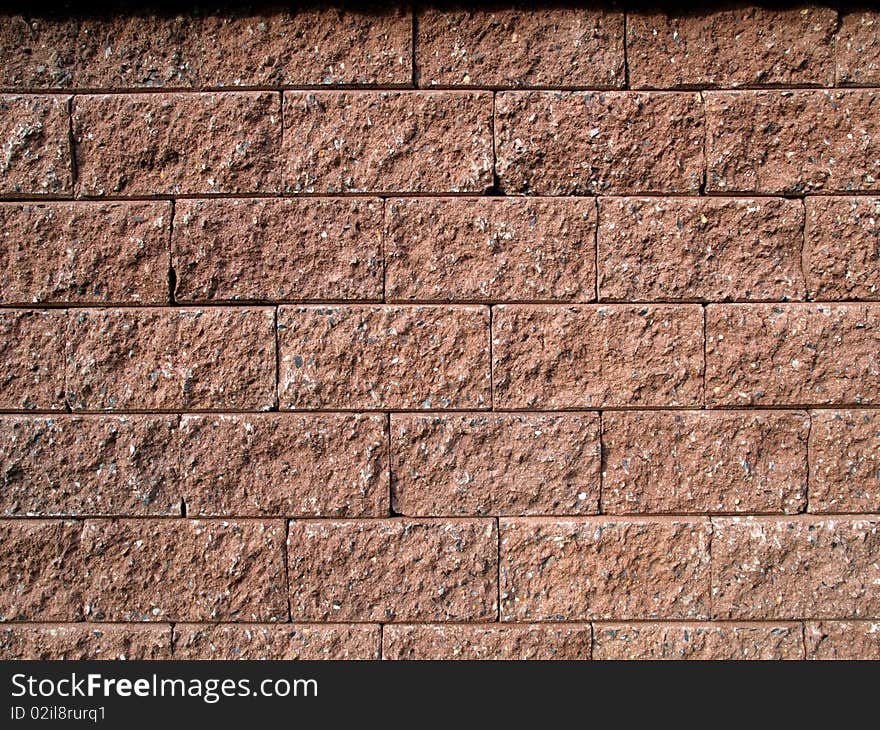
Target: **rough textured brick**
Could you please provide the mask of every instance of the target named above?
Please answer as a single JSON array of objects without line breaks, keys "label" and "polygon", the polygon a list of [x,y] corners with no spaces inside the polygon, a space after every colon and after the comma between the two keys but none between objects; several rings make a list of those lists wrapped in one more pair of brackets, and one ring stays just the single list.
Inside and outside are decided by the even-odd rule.
[{"label": "rough textured brick", "polygon": [[803,413],[765,412],[646,411],[642,412],[611,412],[603,414],[603,469],[602,512],[610,514],[625,513],[777,512],[798,513],[805,507],[807,484],[807,440],[810,424],[808,415]]},{"label": "rough textured brick", "polygon": [[712,545],[713,577],[713,610],[717,618],[743,619],[852,618],[875,616],[880,610],[880,521],[873,519],[834,518],[826,520],[803,517],[794,519],[764,518],[715,518]]},{"label": "rough textured brick", "polygon": [[487,408],[490,400],[489,313],[486,307],[380,306],[335,306],[331,307],[280,307],[278,314],[278,333],[280,357],[279,392],[282,408],[404,409]]},{"label": "rough textured brick", "polygon": [[537,300],[591,301],[595,299],[595,255],[596,207],[593,199],[517,199],[495,198],[473,199],[448,198],[444,199],[400,199],[390,201],[386,209],[386,294],[389,300],[465,300],[476,301]]},{"label": "rough textured brick", "polygon": [[837,82],[842,85],[875,85],[880,83],[880,42],[877,37],[880,30],[880,12],[869,10],[862,12],[841,13],[840,27],[837,34],[835,48],[836,70]]},{"label": "rough textured brick", "polygon": [[472,625],[389,625],[383,629],[383,658],[397,660],[585,660],[591,659],[591,626],[587,624],[542,624],[520,625],[478,624]]},{"label": "rough textured brick", "polygon": [[699,623],[656,623],[634,624],[608,623],[596,625],[593,654],[596,660],[676,660],[683,659],[706,660],[766,660],[803,659],[803,646],[800,624],[760,624],[742,625]]},{"label": "rough textured brick", "polygon": [[379,659],[380,635],[378,626],[333,624],[269,625],[221,625],[177,624],[174,628],[175,659],[182,660],[363,660]]},{"label": "rough textured brick", "polygon": [[501,520],[500,565],[502,621],[555,620],[690,618],[708,618],[710,581],[709,542],[711,527],[707,520],[639,520],[615,521],[598,518],[574,521],[528,518],[517,520]]},{"label": "rough textured brick", "polygon": [[0,628],[0,660],[171,660],[171,630],[169,626],[157,625],[72,625],[57,624],[53,625],[7,625]]},{"label": "rough textured brick", "polygon": [[281,111],[279,94],[268,92],[230,92],[191,94],[148,94],[76,96],[73,105],[73,132],[76,143],[77,191],[86,196],[276,192],[280,184]]},{"label": "rough textured brick", "polygon": [[79,551],[81,524],[74,521],[23,520],[0,520],[0,562],[3,566],[0,576],[0,621],[25,620],[50,621],[76,621],[82,619],[82,557]]},{"label": "rough textured brick", "polygon": [[598,237],[599,297],[604,300],[643,301],[655,300],[804,299],[805,284],[801,266],[804,214],[800,201],[776,199],[669,198],[601,198]]},{"label": "rough textured brick", "polygon": [[394,415],[392,419],[391,443],[394,511],[401,514],[422,516],[457,515],[589,514],[598,512],[600,457],[598,414],[544,415],[530,414]]},{"label": "rough textured brick", "polygon": [[67,326],[67,314],[63,311],[7,310],[0,310],[0,408],[60,410],[64,409],[64,380],[65,342]]},{"label": "rough textured brick", "polygon": [[603,9],[532,6],[509,8],[500,6],[487,8],[426,8],[418,13],[416,56],[417,77],[421,85],[508,86],[544,86],[610,88],[621,87],[624,82],[623,13]]},{"label": "rough textured brick", "polygon": [[748,405],[825,404],[873,403],[880,399],[880,361],[876,358],[880,344],[880,308],[868,305],[757,304],[753,305],[710,305],[706,311],[706,396],[708,404]]},{"label": "rough textured brick", "polygon": [[822,660],[880,660],[880,621],[823,621],[821,622],[806,622],[805,627],[806,651],[807,659]]},{"label": "rough textured brick", "polygon": [[92,418],[59,415],[54,417],[0,416],[0,510],[5,515],[66,515],[127,514],[180,515],[180,500],[177,481],[177,451],[174,447],[177,418],[168,416],[147,416]]},{"label": "rough textured brick", "polygon": [[631,13],[627,19],[627,47],[630,85],[634,88],[721,87],[772,85],[834,86],[834,37],[837,26],[837,11],[823,7],[764,8],[755,6],[716,8],[711,6],[698,13],[678,13],[671,15],[665,12]]},{"label": "rough textured brick", "polygon": [[0,95],[0,184],[0,194],[7,196],[56,195],[71,193],[73,188],[72,167],[72,156],[69,139],[68,98],[59,96],[14,96]]},{"label": "rough textured brick", "polygon": [[168,202],[0,204],[0,303],[25,305],[37,303],[119,303],[164,304],[169,302],[169,234],[172,208]]},{"label": "rough textured brick", "polygon": [[292,620],[345,621],[465,621],[494,620],[497,615],[497,530],[493,519],[478,520],[391,520],[308,522],[290,522],[287,557]]},{"label": "rough textured brick", "polygon": [[696,93],[572,92],[503,92],[496,95],[496,169],[502,189],[507,193],[550,195],[637,193],[697,193],[703,177],[703,111],[701,97]]},{"label": "rough textured brick", "polygon": [[804,261],[810,296],[817,299],[853,299],[880,300],[880,198],[863,198],[808,197],[805,201],[806,219]]},{"label": "rough textured brick", "polygon": [[880,512],[880,411],[857,410],[853,411],[813,411],[810,434],[810,497],[809,512],[848,512],[857,513]]},{"label": "rough textured brick", "polygon": [[572,408],[585,407],[699,405],[702,401],[703,340],[701,307],[694,305],[668,305],[642,306],[613,305],[573,307],[526,306],[498,306],[493,311],[493,367],[496,408]]},{"label": "rough textured brick", "polygon": [[227,9],[205,13],[179,7],[173,11],[142,13],[127,16],[94,13],[76,18],[10,15],[0,17],[0,55],[6,60],[0,75],[0,86],[11,88],[106,88],[240,86],[350,83],[367,84],[402,84],[411,82],[411,17],[407,10],[373,8],[369,10],[307,7],[293,12],[275,9],[252,14]]},{"label": "rough textured brick", "polygon": [[76,310],[71,312],[67,374],[68,400],[74,410],[156,409],[238,409],[267,410],[274,405],[275,366],[274,309],[213,308],[209,309],[148,309]]},{"label": "rough textured brick", "polygon": [[82,554],[85,565],[85,580],[82,588],[87,619],[99,621],[275,621],[288,619],[284,559],[284,522],[172,520],[143,520],[109,521],[86,521],[82,537]]},{"label": "rough textured brick", "polygon": [[296,193],[381,192],[483,192],[493,185],[492,94],[487,92],[323,92],[284,92],[284,119],[283,174],[285,191]]},{"label": "rough textured brick", "polygon": [[872,191],[880,188],[880,93],[872,90],[796,90],[792,91],[712,92],[704,93],[706,108],[706,137],[707,191],[727,193],[807,194],[813,192]]},{"label": "rough textured brick", "polygon": [[251,300],[365,299],[377,301],[382,299],[382,200],[277,200],[182,200],[177,203],[173,238],[176,279],[175,298],[177,302]]},{"label": "rough textured brick", "polygon": [[310,414],[306,415],[243,414],[214,416],[183,416],[180,429],[181,487],[185,495],[188,515],[326,516],[339,517],[384,516],[389,515],[388,442],[385,415]]}]

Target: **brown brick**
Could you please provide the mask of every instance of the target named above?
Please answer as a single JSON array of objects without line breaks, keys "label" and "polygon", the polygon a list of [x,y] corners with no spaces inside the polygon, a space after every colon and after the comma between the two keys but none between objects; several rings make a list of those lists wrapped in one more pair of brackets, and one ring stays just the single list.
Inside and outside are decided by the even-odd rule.
[{"label": "brown brick", "polygon": [[603,469],[602,512],[608,514],[631,513],[676,513],[741,512],[748,513],[801,512],[805,506],[807,485],[807,440],[810,424],[806,413],[764,412],[647,411],[643,412],[610,412],[603,414]]},{"label": "brown brick", "polygon": [[417,23],[416,66],[420,85],[447,86],[540,86],[620,88],[624,83],[623,13],[601,9],[554,7],[472,8],[454,7],[420,9]]},{"label": "brown brick", "polygon": [[172,10],[125,16],[97,13],[74,18],[49,16],[31,17],[8,15],[0,18],[0,55],[6,60],[0,75],[0,86],[11,88],[113,88],[231,86],[264,86],[348,83],[367,84],[409,84],[411,80],[411,16],[407,10],[374,8],[368,9],[306,8],[291,12],[274,9],[256,13],[224,10],[204,14],[182,7]]},{"label": "brown brick", "polygon": [[621,194],[644,193],[696,193],[701,186],[704,166],[703,149],[704,136],[702,100],[697,93],[571,92],[549,92],[503,92],[496,95],[496,170],[504,192],[544,195]]},{"label": "brown brick", "polygon": [[778,85],[786,86],[797,85],[834,86],[834,35],[837,28],[837,11],[822,7],[765,8],[748,5],[744,7],[713,8],[697,13],[677,13],[672,15],[667,12],[631,13],[627,19],[627,43],[629,78],[632,88],[724,87]]},{"label": "brown brick", "polygon": [[73,126],[78,174],[77,191],[86,196],[121,195],[154,195],[277,192],[280,184],[279,163],[281,136],[280,94],[268,92],[229,92],[190,94],[147,94],[76,96],[73,106]]},{"label": "brown brick", "polygon": [[82,618],[82,555],[79,549],[81,526],[77,521],[21,520],[0,520],[0,562],[3,566],[0,576],[0,621],[28,620],[47,621],[76,621]]},{"label": "brown brick", "polygon": [[500,521],[501,620],[507,621],[549,620],[571,621],[595,619],[689,619],[708,618],[710,581],[709,548],[711,525],[704,519],[673,520],[665,519],[615,521],[602,518],[559,520],[526,518]]},{"label": "brown brick", "polygon": [[99,621],[272,621],[288,619],[285,573],[283,557],[285,528],[283,521],[128,520],[124,521],[86,521],[83,531],[82,550],[85,567],[84,596],[87,619]]},{"label": "brown brick", "polygon": [[284,191],[291,193],[387,192],[402,193],[484,192],[493,185],[492,94],[488,92],[353,92],[337,91],[305,92],[284,92],[284,143],[283,147]]},{"label": "brown brick", "polygon": [[417,516],[464,515],[588,514],[598,512],[600,457],[598,414],[540,415],[536,414],[392,415],[391,437],[394,511],[398,513]]},{"label": "brown brick", "polygon": [[71,314],[67,375],[68,398],[73,410],[178,409],[238,409],[267,410],[275,404],[274,309],[211,308],[207,309],[152,309],[74,310]]},{"label": "brown brick", "polygon": [[0,659],[9,660],[171,660],[171,627],[166,625],[66,625],[62,624],[46,625],[25,625],[0,626]]},{"label": "brown brick", "polygon": [[805,285],[801,267],[804,215],[800,201],[776,199],[669,198],[601,198],[598,237],[599,296],[602,300],[644,301],[657,300],[716,301],[728,299],[804,299]]},{"label": "brown brick", "polygon": [[181,486],[185,495],[188,515],[289,516],[318,516],[341,517],[384,516],[389,515],[388,442],[385,415],[310,414],[306,415],[242,414],[213,416],[184,415],[181,420]]},{"label": "brown brick", "polygon": [[595,299],[595,253],[596,207],[593,199],[536,199],[494,198],[474,199],[448,198],[444,199],[400,199],[390,201],[386,209],[386,294],[389,300],[455,300],[478,301],[542,300],[591,301]]},{"label": "brown brick", "polygon": [[129,514],[180,515],[180,497],[177,480],[177,451],[175,447],[176,417],[156,416],[89,418],[59,415],[54,417],[0,416],[0,510],[5,515],[70,515]]},{"label": "brown brick", "polygon": [[375,625],[315,624],[222,625],[178,624],[174,627],[174,655],[176,660],[379,660],[380,636],[379,627]]},{"label": "brown brick", "polygon": [[405,409],[486,408],[490,403],[489,310],[484,307],[393,306],[280,307],[278,314],[278,334],[280,353],[279,393],[282,408]]},{"label": "brown brick", "polygon": [[493,311],[493,358],[495,405],[502,408],[592,408],[622,406],[643,406],[700,405],[702,400],[703,341],[701,308],[697,305],[662,305],[646,306],[613,305],[576,307],[522,306],[498,306]]},{"label": "brown brick", "polygon": [[707,192],[724,193],[806,194],[814,192],[880,191],[880,92],[869,90],[797,90],[789,91],[705,92],[706,122]]},{"label": "brown brick", "polygon": [[806,622],[805,627],[806,650],[808,659],[821,660],[880,660],[880,621],[823,621],[821,622]]},{"label": "brown brick", "polygon": [[67,314],[63,311],[7,310],[0,310],[0,408],[27,409],[64,410],[64,379],[65,341],[67,326]]},{"label": "brown brick", "polygon": [[164,304],[169,301],[169,234],[172,208],[168,202],[157,202],[0,204],[0,302],[5,304],[64,303],[119,303]]},{"label": "brown brick", "polygon": [[13,96],[1,95],[0,103],[0,195],[9,196],[56,195],[72,193],[73,187],[71,150],[69,139],[68,98],[60,96]]},{"label": "brown brick", "polygon": [[880,400],[880,364],[876,357],[880,343],[880,308],[871,305],[763,304],[709,305],[706,311],[706,398],[709,405],[870,404]]},{"label": "brown brick", "polygon": [[841,13],[840,26],[836,37],[835,52],[837,82],[842,85],[875,85],[880,83],[880,42],[877,37],[880,30],[880,14],[875,10],[866,10],[862,12],[853,12]]},{"label": "brown brick", "polygon": [[855,410],[851,411],[815,411],[811,414],[812,426],[810,433],[810,496],[809,512],[846,512],[857,513],[880,512],[880,411]]},{"label": "brown brick", "polygon": [[443,625],[418,624],[414,625],[387,625],[383,631],[383,658],[397,660],[585,660],[591,659],[591,626],[587,624],[540,624],[506,625],[497,624]]},{"label": "brown brick", "polygon": [[295,521],[290,523],[288,545],[288,571],[290,586],[291,616],[294,621],[465,621],[494,620],[497,616],[497,531],[494,519],[443,521],[439,520]]},{"label": "brown brick", "polygon": [[806,219],[804,264],[811,297],[819,299],[851,299],[880,300],[880,198],[864,198],[807,197],[806,202]]},{"label": "brown brick", "polygon": [[180,200],[176,205],[174,232],[174,262],[177,279],[176,296],[178,302],[247,300],[254,301],[278,300],[343,299],[378,301],[382,299],[382,201],[378,199],[319,200],[313,199],[287,199],[239,200]]},{"label": "brown brick", "polygon": [[596,625],[593,654],[596,660],[766,660],[803,659],[804,653],[800,624],[769,624],[649,623],[639,624],[607,623]]},{"label": "brown brick", "polygon": [[834,518],[826,520],[802,517],[791,519],[769,518],[715,518],[712,545],[713,575],[713,612],[719,618],[743,619],[852,618],[875,616],[880,610],[880,521],[873,519]]}]

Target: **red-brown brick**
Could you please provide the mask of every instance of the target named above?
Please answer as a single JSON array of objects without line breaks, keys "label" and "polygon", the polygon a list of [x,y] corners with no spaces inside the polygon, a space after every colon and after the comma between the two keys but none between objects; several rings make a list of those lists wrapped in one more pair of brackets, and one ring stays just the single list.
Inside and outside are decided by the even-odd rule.
[{"label": "red-brown brick", "polygon": [[772,91],[705,92],[707,191],[713,193],[799,194],[880,190],[880,91],[868,90],[776,90]]},{"label": "red-brown brick", "polygon": [[834,518],[822,519],[807,517],[784,519],[768,518],[715,518],[712,542],[713,584],[712,602],[714,617],[722,619],[741,619],[856,618],[876,616],[880,608],[880,521],[876,518]]},{"label": "red-brown brick", "polygon": [[288,617],[284,558],[284,521],[151,520],[85,521],[81,548],[85,574],[82,589],[87,620],[123,622],[160,621],[287,621]]},{"label": "red-brown brick", "polygon": [[175,410],[180,409],[211,410],[267,410],[275,404],[275,365],[274,310],[267,308],[209,308],[205,309],[149,309],[71,310],[66,384],[70,405],[75,410]]},{"label": "red-brown brick", "polygon": [[425,8],[418,11],[416,54],[417,77],[421,86],[554,86],[563,87],[618,88],[625,83],[623,35],[624,15],[616,10],[538,6],[531,8]]},{"label": "red-brown brick", "polygon": [[389,512],[388,461],[388,440],[385,415],[368,416],[353,414],[239,414],[235,415],[183,415],[180,430],[181,488],[186,499],[187,515],[346,517],[387,516]]},{"label": "red-brown brick", "polygon": [[642,306],[623,305],[568,307],[532,306],[496,306],[493,316],[493,369],[496,407],[541,409],[634,406],[693,406],[702,404],[703,337],[701,308],[696,305],[664,305]]},{"label": "red-brown brick", "polygon": [[176,302],[220,301],[325,300],[382,300],[382,201],[377,199],[299,200],[282,199],[220,200],[183,200],[176,203],[174,233],[174,263],[176,275]]},{"label": "red-brown brick", "polygon": [[488,408],[490,403],[489,311],[486,307],[398,306],[314,306],[310,307],[280,307],[278,314],[278,333],[280,360],[279,385],[280,404],[282,409],[471,409]]},{"label": "red-brown brick", "polygon": [[67,328],[67,314],[63,311],[49,311],[0,309],[0,408],[30,410],[63,410],[65,406],[64,396],[65,344]]},{"label": "red-brown brick", "polygon": [[81,17],[7,15],[0,17],[0,55],[6,60],[0,75],[0,86],[8,88],[76,88],[80,89],[187,88],[210,86],[257,86],[347,84],[411,84],[412,23],[409,11],[394,8],[378,9],[301,8],[296,11],[274,10],[256,13],[231,11],[199,13],[180,6],[172,13],[117,15],[92,13]]},{"label": "red-brown brick", "polygon": [[444,624],[419,624],[415,625],[387,625],[383,631],[383,658],[397,660],[586,660],[591,659],[591,624],[474,624],[466,625]]},{"label": "red-brown brick", "polygon": [[880,400],[880,362],[876,357],[880,344],[880,307],[873,305],[845,304],[835,305],[798,304],[744,304],[740,305],[709,305],[706,311],[706,396],[708,405],[872,404]]},{"label": "red-brown brick", "polygon": [[339,91],[297,92],[284,93],[284,130],[283,163],[284,191],[291,193],[415,192],[420,193],[468,192],[483,193],[493,185],[492,94],[487,92],[349,92]]},{"label": "red-brown brick", "polygon": [[672,300],[707,301],[762,299],[786,300],[805,298],[805,285],[801,265],[804,216],[801,202],[779,199],[671,198],[600,198],[598,242],[599,297],[603,300],[632,301]]},{"label": "red-brown brick", "polygon": [[810,433],[810,488],[809,512],[869,513],[880,512],[880,411],[870,410],[822,410],[811,413],[812,425]]},{"label": "red-brown brick", "polygon": [[500,521],[501,621],[572,621],[596,619],[691,619],[708,618],[710,581],[709,546],[711,527],[707,519],[639,519],[620,521],[603,518],[560,520],[526,518]]},{"label": "red-brown brick", "polygon": [[70,194],[73,190],[72,155],[69,138],[68,97],[31,95],[25,96],[0,95],[0,148],[2,152],[0,159],[0,195],[18,197]]},{"label": "red-brown brick", "polygon": [[810,428],[809,416],[804,413],[768,412],[644,411],[644,412],[604,412],[602,421],[603,465],[602,512],[606,514],[635,513],[798,513],[805,508],[807,487],[807,439]]},{"label": "red-brown brick", "polygon": [[847,299],[880,300],[880,204],[880,198],[860,197],[818,197],[806,197],[806,218],[804,263],[811,298],[830,300]]},{"label": "red-brown brick", "polygon": [[169,234],[171,222],[171,204],[158,202],[0,204],[0,239],[3,243],[0,260],[0,303],[20,305],[74,303],[111,304],[165,304],[169,302]]},{"label": "red-brown brick", "polygon": [[372,660],[380,658],[380,631],[378,625],[334,624],[266,624],[234,625],[176,624],[174,628],[174,657],[178,660]]},{"label": "red-brown brick", "polygon": [[502,189],[508,194],[571,195],[651,193],[697,193],[702,183],[704,170],[703,144],[704,140],[702,99],[697,93],[573,92],[501,92],[496,95],[495,133],[496,169]]},{"label": "red-brown brick", "polygon": [[172,659],[171,646],[171,627],[167,625],[120,625],[116,624],[96,625],[75,624],[13,625],[0,626],[0,660],[168,660]]},{"label": "red-brown brick", "polygon": [[497,530],[494,520],[413,520],[395,519],[356,521],[291,521],[289,528],[288,553],[291,617],[294,621],[492,621],[497,618]]},{"label": "red-brown brick", "polygon": [[592,199],[445,198],[441,199],[397,199],[389,201],[386,210],[386,295],[389,300],[509,301],[535,300],[591,301],[595,299],[595,258],[596,206]]},{"label": "red-brown brick", "polygon": [[0,511],[5,515],[180,515],[180,496],[177,478],[176,416],[80,417],[61,415],[49,417],[15,416],[0,416]]},{"label": "red-brown brick", "polygon": [[835,45],[836,73],[837,83],[841,85],[880,85],[880,43],[877,36],[880,31],[880,14],[875,10],[865,10],[854,12],[842,12]]},{"label": "red-brown brick", "polygon": [[765,660],[804,659],[801,625],[795,623],[781,624],[715,624],[703,623],[601,623],[594,626],[593,659],[604,660]]},{"label": "red-brown brick", "polygon": [[38,520],[0,520],[0,562],[3,566],[0,576],[0,621],[79,621],[83,617],[82,556],[80,549],[81,523],[76,521]]},{"label": "red-brown brick", "polygon": [[698,13],[636,12],[627,15],[627,56],[631,88],[655,88],[708,87],[834,85],[834,37],[837,26],[837,13],[834,9],[814,6],[783,8],[765,8],[748,5],[743,7],[719,8],[710,6]]},{"label": "red-brown brick", "polygon": [[880,660],[880,621],[871,620],[867,621],[835,621],[805,622],[806,658],[814,660]]},{"label": "red-brown brick", "polygon": [[419,516],[589,514],[598,512],[600,472],[599,414],[507,414],[425,415],[393,414],[391,436],[394,511],[401,514]]},{"label": "red-brown brick", "polygon": [[189,94],[120,94],[76,96],[73,105],[73,134],[76,142],[77,192],[84,196],[157,195],[278,192],[280,184],[281,111],[279,94],[268,92],[230,92]]}]

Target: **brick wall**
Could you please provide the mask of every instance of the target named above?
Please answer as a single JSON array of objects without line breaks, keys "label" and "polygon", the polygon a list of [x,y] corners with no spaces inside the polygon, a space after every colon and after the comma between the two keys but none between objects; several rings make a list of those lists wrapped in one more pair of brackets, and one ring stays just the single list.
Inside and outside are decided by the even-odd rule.
[{"label": "brick wall", "polygon": [[807,5],[777,9],[726,6],[683,15],[609,8],[325,10],[39,17],[0,15],[0,562],[0,653],[3,657],[602,658],[879,658],[880,640],[880,13]]}]

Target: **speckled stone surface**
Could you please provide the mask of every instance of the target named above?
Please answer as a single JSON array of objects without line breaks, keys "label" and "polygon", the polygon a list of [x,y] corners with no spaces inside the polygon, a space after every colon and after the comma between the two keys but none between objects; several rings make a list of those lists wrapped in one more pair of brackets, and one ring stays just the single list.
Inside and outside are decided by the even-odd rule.
[{"label": "speckled stone surface", "polygon": [[880,621],[826,621],[816,622],[810,621],[805,623],[806,654],[808,659],[821,660],[880,660]]},{"label": "speckled stone surface", "polygon": [[880,30],[880,12],[866,8],[861,8],[854,12],[842,12],[840,16],[840,25],[835,46],[836,72],[837,82],[843,85],[873,85],[880,82],[880,42],[877,35]]},{"label": "speckled stone surface", "polygon": [[16,625],[7,624],[0,627],[0,660],[171,660],[171,627],[166,625],[121,625],[117,624],[93,625],[82,624]]},{"label": "speckled stone surface", "polygon": [[0,408],[31,410],[35,409],[54,410],[63,410],[65,406],[64,396],[65,346],[68,321],[66,311],[50,311],[3,309],[0,313],[0,361],[3,365],[0,371]]}]

